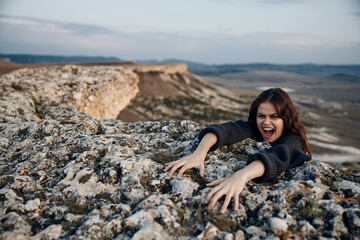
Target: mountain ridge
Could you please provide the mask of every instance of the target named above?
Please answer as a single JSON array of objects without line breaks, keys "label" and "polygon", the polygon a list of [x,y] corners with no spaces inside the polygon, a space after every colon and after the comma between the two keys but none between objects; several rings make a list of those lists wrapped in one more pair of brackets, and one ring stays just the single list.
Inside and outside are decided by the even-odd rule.
[{"label": "mountain ridge", "polygon": [[187,64],[189,71],[198,75],[215,76],[227,73],[234,73],[257,70],[272,71],[281,71],[307,75],[307,74],[322,75],[346,74],[347,75],[360,76],[360,65],[356,64],[343,65],[323,64],[304,63],[300,64],[279,64],[265,63],[225,64],[206,64],[190,61],[178,59],[150,60],[126,60],[115,57],[91,56],[72,56],[50,55],[17,54],[16,54],[0,54],[0,58],[10,59],[10,62],[18,64],[30,64],[59,63],[78,63],[123,62],[135,62],[141,64],[155,64],[164,63],[183,64]]}]

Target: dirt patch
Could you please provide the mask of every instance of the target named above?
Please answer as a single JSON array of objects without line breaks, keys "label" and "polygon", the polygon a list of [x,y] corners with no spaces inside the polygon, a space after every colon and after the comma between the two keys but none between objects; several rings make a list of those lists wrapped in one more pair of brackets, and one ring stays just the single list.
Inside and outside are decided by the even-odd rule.
[{"label": "dirt patch", "polygon": [[139,78],[139,96],[153,97],[160,96],[167,97],[180,95],[180,92],[178,90],[174,85],[169,82],[165,81],[161,74],[161,72],[150,72],[144,73],[142,72],[138,72]]},{"label": "dirt patch", "polygon": [[122,112],[117,116],[117,119],[127,122],[133,122],[142,121],[146,121],[147,119],[141,115],[137,114],[133,111],[127,108],[123,109],[125,110],[120,111]]}]

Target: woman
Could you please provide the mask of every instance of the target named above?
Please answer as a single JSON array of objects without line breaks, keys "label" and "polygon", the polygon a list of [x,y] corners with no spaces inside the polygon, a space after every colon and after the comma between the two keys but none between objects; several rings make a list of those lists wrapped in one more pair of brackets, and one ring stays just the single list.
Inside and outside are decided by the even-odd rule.
[{"label": "woman", "polygon": [[302,165],[306,161],[311,160],[311,150],[307,140],[305,128],[298,116],[297,110],[288,94],[280,88],[275,88],[264,91],[255,99],[250,108],[249,116],[247,122],[239,120],[235,122],[228,122],[221,124],[213,124],[202,130],[199,135],[200,143],[196,150],[190,155],[168,164],[164,171],[172,175],[179,169],[177,176],[181,176],[187,170],[192,168],[199,169],[201,177],[204,177],[204,163],[206,155],[209,151],[213,151],[224,145],[229,145],[247,138],[251,138],[257,141],[266,141],[270,143],[272,147],[263,152],[256,153],[250,156],[247,162],[247,166],[236,172],[230,177],[219,179],[212,182],[206,185],[213,188],[207,196],[205,202],[212,209],[221,196],[226,196],[220,212],[225,213],[232,198],[234,202],[234,210],[237,211],[239,206],[239,196],[243,189],[247,181],[252,180],[259,183],[269,181],[275,178],[287,169]]}]

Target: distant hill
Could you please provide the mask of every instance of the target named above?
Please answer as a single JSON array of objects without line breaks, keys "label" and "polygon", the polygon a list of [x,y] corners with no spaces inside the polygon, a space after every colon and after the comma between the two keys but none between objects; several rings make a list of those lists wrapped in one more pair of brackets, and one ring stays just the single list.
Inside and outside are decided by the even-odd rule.
[{"label": "distant hill", "polygon": [[22,64],[33,64],[56,63],[86,63],[107,62],[118,62],[122,61],[121,59],[114,57],[89,56],[63,56],[45,55],[41,55],[21,54],[0,54],[0,58],[2,58],[9,59],[11,63]]},{"label": "distant hill", "polygon": [[161,61],[154,60],[142,61],[137,62],[143,64],[150,63],[152,64],[157,63],[183,63],[188,65],[188,70],[191,72],[201,76],[218,76],[223,74],[234,73],[238,73],[252,71],[277,71],[293,73],[304,75],[315,75],[324,76],[341,75],[356,76],[360,76],[360,65],[323,65],[307,63],[308,64],[280,64],[260,63],[238,64],[231,64],[209,65],[188,61],[176,59],[168,59]]},{"label": "distant hill", "polygon": [[[330,76],[335,75],[360,76],[360,65],[325,65],[306,63],[308,64],[279,64],[261,63],[239,64],[230,64],[210,65],[189,61],[178,59],[167,59],[165,60],[141,60],[136,62],[140,64],[171,63],[177,64],[182,63],[187,64],[189,72],[202,76],[219,76],[223,74],[247,72],[250,71],[277,71],[293,73],[304,75]],[[91,63],[116,62],[129,61],[127,60],[123,60],[116,57],[86,56],[64,56],[42,55],[20,54],[0,54],[0,58],[9,59],[11,63],[24,64],[62,63]]]}]

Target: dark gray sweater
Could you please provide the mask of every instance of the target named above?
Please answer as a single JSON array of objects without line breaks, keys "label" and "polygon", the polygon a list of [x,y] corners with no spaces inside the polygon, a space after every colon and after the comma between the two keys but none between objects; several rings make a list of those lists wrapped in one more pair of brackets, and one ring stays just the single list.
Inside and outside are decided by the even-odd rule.
[{"label": "dark gray sweater", "polygon": [[[247,164],[250,164],[253,160],[258,160],[262,161],[265,167],[265,171],[264,175],[253,180],[256,182],[265,182],[273,179],[283,172],[290,168],[302,165],[306,161],[310,160],[312,158],[304,152],[305,144],[303,140],[299,135],[292,133],[288,133],[282,135],[276,142],[271,143],[272,147],[262,152],[255,153],[249,157]],[[210,151],[213,151],[225,145],[229,145],[238,142],[247,138],[251,138],[257,141],[264,141],[255,124],[251,124],[241,120],[234,122],[228,122],[221,124],[211,124],[199,133],[199,141],[203,138],[206,133],[211,132],[217,136],[217,142],[211,147]]]}]

